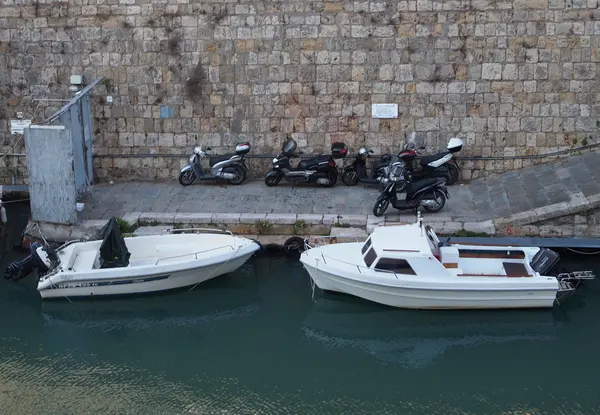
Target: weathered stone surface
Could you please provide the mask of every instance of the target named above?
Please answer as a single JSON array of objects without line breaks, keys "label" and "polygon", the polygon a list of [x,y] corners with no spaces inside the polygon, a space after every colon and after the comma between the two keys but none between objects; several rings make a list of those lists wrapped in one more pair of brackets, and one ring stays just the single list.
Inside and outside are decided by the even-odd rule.
[{"label": "weathered stone surface", "polygon": [[[6,98],[0,104],[0,151],[20,154],[25,151],[17,136],[10,135],[10,120],[19,112],[32,115],[32,98],[69,99],[69,76],[81,73],[86,83],[102,75],[107,81],[95,88],[92,109],[95,179],[102,181],[140,179],[175,179],[191,148],[198,142],[220,153],[230,152],[235,141],[251,140],[252,154],[276,154],[289,133],[307,155],[327,151],[332,141],[346,141],[352,153],[365,144],[379,153],[398,151],[398,131],[416,131],[418,141],[431,152],[441,149],[451,135],[466,139],[460,156],[524,156],[563,150],[595,141],[600,113],[596,104],[600,60],[600,30],[596,0],[521,0],[329,2],[302,0],[279,6],[206,0],[202,2],[153,0],[93,1],[71,3],[41,2],[35,7],[12,1],[0,9],[0,82],[6,89]],[[462,165],[465,178],[480,178],[494,171],[517,169],[544,159],[471,160]],[[0,177],[8,184],[14,179],[26,184],[26,159],[9,155],[0,161]],[[371,119],[372,103],[397,103],[400,116],[396,120]],[[249,159],[252,176],[262,176],[270,163],[269,158]],[[60,101],[39,101],[36,117],[43,118],[58,108]]]},{"label": "weathered stone surface", "polygon": [[165,233],[170,230],[171,226],[162,225],[160,226],[144,226],[137,228],[134,232],[134,236],[160,235]]}]

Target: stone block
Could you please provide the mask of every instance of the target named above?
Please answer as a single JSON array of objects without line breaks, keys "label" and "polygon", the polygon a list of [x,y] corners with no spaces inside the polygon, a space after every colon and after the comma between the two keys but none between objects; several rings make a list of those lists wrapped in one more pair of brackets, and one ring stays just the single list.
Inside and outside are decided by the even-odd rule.
[{"label": "stone block", "polygon": [[127,213],[122,216],[121,218],[127,223],[131,226],[136,226],[140,217],[142,213],[140,212],[130,212],[132,213]]},{"label": "stone block", "polygon": [[500,80],[502,77],[502,65],[498,63],[482,63],[482,78],[485,80]]},{"label": "stone block", "polygon": [[268,214],[264,213],[243,213],[240,215],[239,222],[241,224],[254,224],[258,221],[265,221]]},{"label": "stone block", "polygon": [[[347,225],[351,225],[360,226],[366,227],[367,215],[345,214],[336,215],[336,219],[333,224]],[[325,224],[325,217],[324,222]]]},{"label": "stone block", "polygon": [[236,224],[240,223],[240,221],[241,213],[213,213],[211,223],[224,224]]},{"label": "stone block", "polygon": [[174,222],[175,213],[165,213],[145,212],[140,215],[138,220],[139,225],[156,224],[173,224]]},{"label": "stone block", "polygon": [[213,216],[218,214],[208,213],[191,213],[179,212],[175,214],[174,213],[173,224],[208,224],[212,223]]},{"label": "stone block", "polygon": [[298,213],[296,221],[303,221],[305,224],[310,225],[318,225],[323,224],[323,214],[299,214]]},{"label": "stone block", "polygon": [[486,220],[488,221],[474,222],[466,222],[462,225],[465,231],[481,233],[485,233],[489,235],[494,235],[496,231],[493,220]]},{"label": "stone block", "polygon": [[297,218],[297,214],[281,214],[269,213],[266,217],[266,221],[271,224],[278,225],[292,225],[296,222]]},{"label": "stone block", "polygon": [[171,229],[171,226],[162,225],[160,226],[144,226],[137,228],[134,232],[134,236],[138,236],[159,235],[165,233]]}]

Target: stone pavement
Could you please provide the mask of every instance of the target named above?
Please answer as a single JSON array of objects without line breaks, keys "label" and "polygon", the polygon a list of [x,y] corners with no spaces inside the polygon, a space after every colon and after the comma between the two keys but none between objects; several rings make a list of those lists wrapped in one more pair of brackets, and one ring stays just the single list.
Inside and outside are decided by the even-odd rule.
[{"label": "stone pavement", "polygon": [[[250,181],[240,186],[222,185],[204,181],[184,188],[176,181],[166,182],[132,182],[96,185],[92,194],[86,198],[86,206],[81,215],[83,219],[104,219],[133,212],[176,213],[264,213],[372,214],[372,208],[378,194],[377,188],[359,185],[349,188],[340,183],[333,188],[307,185],[294,185],[283,182],[275,187],[268,187],[261,181]],[[468,184],[449,186],[450,198],[445,208],[436,215],[474,221],[483,221],[491,219],[528,217],[534,212],[542,220],[573,213],[573,205],[579,211],[595,208],[600,200],[600,154],[590,153],[475,180]],[[392,220],[401,213],[390,207],[385,215]]]}]

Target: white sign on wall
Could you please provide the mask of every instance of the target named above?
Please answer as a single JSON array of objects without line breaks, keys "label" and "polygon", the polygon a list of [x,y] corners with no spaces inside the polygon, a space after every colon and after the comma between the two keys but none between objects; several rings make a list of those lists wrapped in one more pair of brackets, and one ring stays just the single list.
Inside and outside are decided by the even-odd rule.
[{"label": "white sign on wall", "polygon": [[398,118],[398,104],[372,104],[372,118]]},{"label": "white sign on wall", "polygon": [[31,120],[24,120],[20,119],[16,120],[12,119],[14,120],[11,120],[11,134],[22,134],[24,133],[24,129],[31,124]]}]

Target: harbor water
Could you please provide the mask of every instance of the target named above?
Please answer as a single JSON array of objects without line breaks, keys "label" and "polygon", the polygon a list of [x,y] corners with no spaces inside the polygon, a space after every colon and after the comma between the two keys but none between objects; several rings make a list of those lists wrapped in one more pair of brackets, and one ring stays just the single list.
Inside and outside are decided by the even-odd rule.
[{"label": "harbor water", "polygon": [[[600,281],[590,281],[552,310],[494,311],[416,311],[392,309],[342,295],[325,295],[317,289],[313,294],[308,276],[298,262],[277,258],[260,258],[244,266],[240,271],[180,292],[134,298],[42,301],[35,289],[35,277],[13,284],[0,280],[0,406],[5,414],[400,414],[600,414],[600,360],[597,355],[600,344]],[[15,231],[27,221],[27,208],[14,206],[8,211],[12,237],[3,237],[2,269],[20,255],[9,248],[19,239]],[[600,270],[599,256],[565,258],[571,268]]]}]

